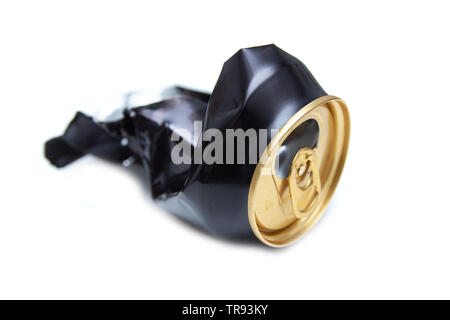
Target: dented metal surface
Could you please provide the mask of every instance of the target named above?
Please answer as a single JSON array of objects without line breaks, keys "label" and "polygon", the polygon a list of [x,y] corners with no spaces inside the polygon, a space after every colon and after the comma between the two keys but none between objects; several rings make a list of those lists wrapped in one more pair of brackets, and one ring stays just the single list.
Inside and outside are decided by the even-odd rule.
[{"label": "dented metal surface", "polygon": [[[203,131],[213,127],[223,132],[227,129],[280,129],[292,116],[309,103],[326,94],[302,62],[275,46],[270,45],[240,50],[225,63],[212,93],[208,94],[178,87],[173,96],[159,102],[144,106],[124,109],[122,119],[110,122],[97,122],[88,116],[78,112],[63,135],[48,141],[45,146],[45,154],[51,163],[58,167],[64,167],[87,153],[119,163],[132,159],[144,167],[151,190],[151,194],[158,205],[181,218],[216,235],[236,238],[253,237],[248,218],[248,203],[249,187],[257,164],[185,164],[175,165],[170,158],[171,149],[176,143],[170,139],[173,132],[182,129],[192,133],[194,120],[204,121]],[[292,159],[300,148],[306,146],[312,148],[316,145],[318,127],[311,123],[285,144],[284,152],[289,159],[279,171],[280,177],[287,177]],[[198,144],[192,137],[189,141],[194,154],[196,149],[207,147],[205,143]]]}]

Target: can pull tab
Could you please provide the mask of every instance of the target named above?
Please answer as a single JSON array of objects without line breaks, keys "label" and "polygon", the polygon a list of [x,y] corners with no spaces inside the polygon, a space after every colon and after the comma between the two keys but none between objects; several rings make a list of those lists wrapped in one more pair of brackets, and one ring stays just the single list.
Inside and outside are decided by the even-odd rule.
[{"label": "can pull tab", "polygon": [[321,190],[321,184],[315,149],[305,147],[299,150],[296,154],[291,164],[290,171],[288,178],[289,186],[289,191],[291,199],[292,207],[295,216],[299,219],[308,216],[316,206]]}]

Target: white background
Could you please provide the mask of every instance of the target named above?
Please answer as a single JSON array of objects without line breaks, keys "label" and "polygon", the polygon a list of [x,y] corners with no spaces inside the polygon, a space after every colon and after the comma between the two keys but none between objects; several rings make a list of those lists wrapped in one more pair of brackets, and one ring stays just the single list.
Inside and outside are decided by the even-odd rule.
[{"label": "white background", "polygon": [[[450,107],[448,98],[450,78],[449,6],[447,1],[291,1],[162,2],[150,1],[1,1],[0,8],[1,195],[0,200],[0,298],[368,298],[450,298],[450,262],[449,157],[448,144]],[[124,93],[145,88],[157,94],[168,85],[179,84],[206,90],[213,88],[223,62],[240,48],[274,43],[303,61],[328,93],[342,97],[348,104],[352,120],[352,133],[347,164],[335,195],[321,220],[306,237],[289,247],[282,249],[223,241],[194,230],[153,205],[148,192],[126,169],[87,156],[63,170],[54,169],[43,157],[44,140],[61,133],[77,109],[95,115],[107,113],[121,106]]]}]

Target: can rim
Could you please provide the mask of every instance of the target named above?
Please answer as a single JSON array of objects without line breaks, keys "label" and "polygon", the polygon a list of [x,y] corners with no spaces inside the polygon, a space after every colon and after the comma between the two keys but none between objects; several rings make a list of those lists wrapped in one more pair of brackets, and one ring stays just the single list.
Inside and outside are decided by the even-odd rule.
[{"label": "can rim", "polygon": [[[260,159],[253,174],[249,190],[248,203],[248,218],[253,232],[258,239],[267,245],[274,247],[280,247],[288,245],[303,235],[316,223],[324,211],[332,196],[342,173],[348,149],[350,130],[350,119],[347,107],[344,101],[335,96],[327,95],[316,99],[302,108],[287,121],[272,139]],[[261,192],[261,199],[257,199],[258,192],[267,187],[268,179],[263,179],[263,171],[273,167],[274,160],[279,147],[292,131],[322,109],[328,109],[330,114],[329,119],[319,130],[332,131],[327,137],[326,151],[329,169],[322,178],[324,187],[321,192],[317,205],[308,217],[291,219],[288,225],[278,228],[267,230],[259,221],[261,210],[257,212],[258,204],[264,197]],[[280,211],[272,214],[279,215]],[[320,114],[316,115],[320,119]]]}]

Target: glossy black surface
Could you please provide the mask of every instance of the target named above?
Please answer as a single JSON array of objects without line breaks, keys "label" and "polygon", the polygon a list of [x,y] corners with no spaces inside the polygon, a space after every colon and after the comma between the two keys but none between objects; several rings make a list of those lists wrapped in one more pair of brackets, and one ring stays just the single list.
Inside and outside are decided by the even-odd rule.
[{"label": "glossy black surface", "polygon": [[[273,45],[240,50],[226,62],[211,95],[180,88],[175,96],[158,103],[126,110],[123,119],[115,122],[97,123],[79,112],[63,136],[48,141],[46,145],[46,156],[55,166],[62,167],[88,153],[117,162],[133,157],[144,167],[150,183],[152,195],[156,202],[170,212],[216,235],[227,237],[248,237],[253,235],[248,221],[247,204],[249,187],[256,164],[224,164],[174,165],[170,158],[171,147],[177,143],[170,140],[172,132],[182,128],[192,133],[194,120],[204,120],[203,130],[215,127],[223,132],[227,129],[278,129],[303,106],[326,94],[308,70],[299,60]],[[317,130],[311,125],[301,131],[286,143],[290,151],[285,158],[288,159],[300,143],[313,147],[317,141]],[[205,148],[206,144],[198,144],[192,138],[189,142],[192,148]],[[279,175],[286,175],[284,170]]]}]

